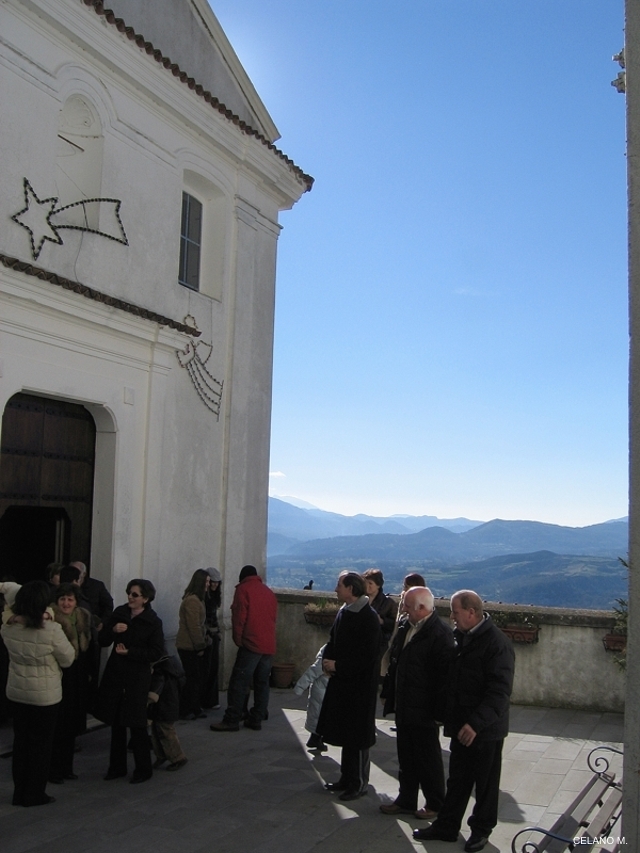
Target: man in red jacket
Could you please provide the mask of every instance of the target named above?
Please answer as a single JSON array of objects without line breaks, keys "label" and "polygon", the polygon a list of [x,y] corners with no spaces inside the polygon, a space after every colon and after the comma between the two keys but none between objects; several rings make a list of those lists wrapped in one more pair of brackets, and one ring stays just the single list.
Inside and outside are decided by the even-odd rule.
[{"label": "man in red jacket", "polygon": [[244,722],[245,727],[257,730],[261,729],[263,719],[267,717],[269,694],[269,679],[272,659],[276,649],[276,630],[277,602],[275,594],[263,583],[254,566],[248,565],[241,570],[232,605],[232,629],[233,639],[238,648],[237,656],[230,678],[227,695],[227,707],[222,721],[209,725],[212,731],[238,731],[244,714],[244,704],[253,682],[254,688],[254,704]]}]

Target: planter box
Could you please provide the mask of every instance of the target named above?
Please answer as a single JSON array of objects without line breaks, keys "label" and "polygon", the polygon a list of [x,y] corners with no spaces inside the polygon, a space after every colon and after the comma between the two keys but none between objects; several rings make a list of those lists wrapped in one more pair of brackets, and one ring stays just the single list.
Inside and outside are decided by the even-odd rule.
[{"label": "planter box", "polygon": [[510,637],[513,643],[524,644],[532,644],[538,642],[539,627],[535,626],[530,626],[518,624],[513,624],[502,627],[501,629],[506,635]]},{"label": "planter box", "polygon": [[305,621],[308,623],[326,627],[331,627],[336,619],[337,612],[323,612],[319,611],[315,612],[311,612],[305,611],[304,614]]},{"label": "planter box", "polygon": [[627,636],[623,634],[617,634],[609,633],[603,637],[603,643],[605,650],[610,651],[622,652],[626,649],[627,641]]}]

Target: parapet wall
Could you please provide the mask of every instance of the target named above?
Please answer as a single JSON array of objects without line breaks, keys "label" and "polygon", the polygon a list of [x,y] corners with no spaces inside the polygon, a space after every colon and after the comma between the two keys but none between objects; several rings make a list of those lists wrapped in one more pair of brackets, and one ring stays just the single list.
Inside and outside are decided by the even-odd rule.
[{"label": "parapet wall", "polygon": [[[526,612],[529,619],[540,627],[538,641],[530,645],[514,644],[516,656],[516,674],[512,701],[517,704],[599,711],[622,712],[624,708],[625,676],[614,660],[614,655],[604,649],[602,638],[614,627],[614,614],[610,611],[576,610],[486,603],[486,610],[494,615]],[[279,605],[276,662],[292,662],[295,666],[295,678],[299,677],[315,658],[318,650],[328,639],[329,629],[306,623],[304,617],[304,604],[334,597],[329,593],[275,589]],[[436,600],[438,614],[448,620],[449,599]]]}]

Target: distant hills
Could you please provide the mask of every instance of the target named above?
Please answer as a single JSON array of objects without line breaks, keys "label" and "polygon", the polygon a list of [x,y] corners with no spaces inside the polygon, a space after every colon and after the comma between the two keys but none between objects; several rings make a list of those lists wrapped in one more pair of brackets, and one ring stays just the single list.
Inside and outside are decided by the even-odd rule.
[{"label": "distant hills", "polygon": [[272,585],[300,588],[313,577],[315,589],[333,589],[337,570],[351,567],[358,571],[374,566],[384,571],[386,592],[399,592],[404,574],[413,570],[422,573],[436,595],[449,595],[457,589],[468,586],[475,589],[486,599],[515,603],[607,609],[619,598],[626,596],[627,582],[626,571],[617,558],[626,556],[628,547],[628,521],[621,519],[580,528],[574,528],[531,521],[508,521],[497,519],[484,523],[462,518],[441,520],[431,516],[378,518],[364,515],[349,517],[316,509],[296,507],[270,497],[269,509],[268,578]]},{"label": "distant hills", "polygon": [[302,541],[331,538],[341,536],[358,536],[383,533],[396,534],[405,534],[414,533],[429,527],[439,526],[457,532],[463,532],[483,523],[464,518],[448,519],[439,519],[434,516],[404,516],[378,517],[361,514],[349,516],[324,511],[316,508],[296,506],[286,501],[269,497],[269,523],[268,554],[283,553],[289,546]]}]

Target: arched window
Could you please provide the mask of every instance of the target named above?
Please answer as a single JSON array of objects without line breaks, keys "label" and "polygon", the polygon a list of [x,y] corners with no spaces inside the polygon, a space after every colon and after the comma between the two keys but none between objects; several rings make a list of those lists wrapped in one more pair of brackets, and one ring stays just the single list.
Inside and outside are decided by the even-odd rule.
[{"label": "arched window", "polygon": [[[65,103],[60,113],[58,128],[58,145],[56,167],[56,183],[59,202],[59,207],[86,199],[100,197],[103,153],[103,140],[101,124],[97,113],[91,104],[79,95],[73,95]],[[99,204],[71,208],[67,214],[67,221],[71,224],[98,230]]]}]

